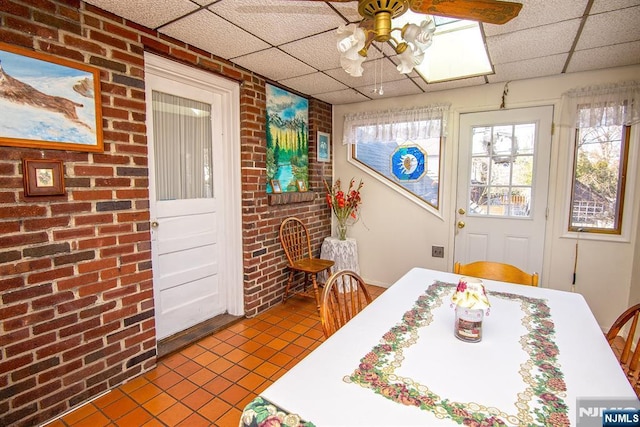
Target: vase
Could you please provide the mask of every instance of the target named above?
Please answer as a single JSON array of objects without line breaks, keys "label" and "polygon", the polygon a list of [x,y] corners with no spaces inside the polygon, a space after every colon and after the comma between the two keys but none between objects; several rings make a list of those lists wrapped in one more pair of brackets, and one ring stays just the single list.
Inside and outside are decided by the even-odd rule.
[{"label": "vase", "polygon": [[339,240],[346,240],[347,236],[346,235],[347,231],[347,227],[346,223],[338,221],[337,226],[337,231]]}]

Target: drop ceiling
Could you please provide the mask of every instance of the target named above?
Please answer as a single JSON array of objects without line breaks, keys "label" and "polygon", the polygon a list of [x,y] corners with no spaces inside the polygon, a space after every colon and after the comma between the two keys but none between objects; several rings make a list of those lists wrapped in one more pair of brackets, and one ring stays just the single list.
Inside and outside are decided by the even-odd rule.
[{"label": "drop ceiling", "polygon": [[[428,84],[415,72],[404,76],[396,71],[391,48],[372,54],[364,64],[364,76],[357,78],[349,76],[340,66],[335,31],[339,25],[360,21],[355,1],[338,2],[277,0],[86,0],[90,4],[226,59],[275,83],[334,105],[493,83],[629,65],[640,64],[640,0],[521,0],[523,7],[518,17],[503,25],[482,24],[488,51],[494,70],[491,75]],[[373,92],[381,85],[384,89],[384,96]]]}]

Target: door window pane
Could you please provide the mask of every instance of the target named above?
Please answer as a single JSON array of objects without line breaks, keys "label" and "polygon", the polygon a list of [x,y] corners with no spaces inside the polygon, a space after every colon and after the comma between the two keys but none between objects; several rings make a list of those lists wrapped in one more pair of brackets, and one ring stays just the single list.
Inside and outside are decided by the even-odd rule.
[{"label": "door window pane", "polygon": [[213,198],[211,106],[205,103],[155,91],[152,91],[154,146],[156,169],[155,180],[157,200],[165,200],[207,198]]},{"label": "door window pane", "polygon": [[469,198],[469,214],[473,215],[511,217],[531,217],[531,201],[535,147],[536,123],[531,123],[493,126],[479,126],[472,129],[471,183]]}]

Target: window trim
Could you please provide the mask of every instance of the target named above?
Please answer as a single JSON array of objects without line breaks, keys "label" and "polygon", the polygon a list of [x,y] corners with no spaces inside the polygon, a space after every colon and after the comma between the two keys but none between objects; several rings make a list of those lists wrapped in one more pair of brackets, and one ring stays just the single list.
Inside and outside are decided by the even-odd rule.
[{"label": "window trim", "polygon": [[[567,169],[569,171],[566,181],[565,211],[562,238],[577,239],[593,241],[603,241],[625,243],[631,242],[631,232],[634,229],[633,224],[637,224],[640,210],[640,197],[636,196],[637,188],[636,182],[640,180],[638,176],[639,171],[640,143],[640,126],[636,125],[630,125],[630,136],[627,144],[628,150],[628,157],[627,162],[625,194],[623,202],[623,215],[620,228],[621,230],[620,234],[590,232],[586,230],[581,232],[569,230],[572,205],[572,196],[573,170],[575,151],[575,143],[567,144]],[[571,132],[575,137],[575,127]]]}]

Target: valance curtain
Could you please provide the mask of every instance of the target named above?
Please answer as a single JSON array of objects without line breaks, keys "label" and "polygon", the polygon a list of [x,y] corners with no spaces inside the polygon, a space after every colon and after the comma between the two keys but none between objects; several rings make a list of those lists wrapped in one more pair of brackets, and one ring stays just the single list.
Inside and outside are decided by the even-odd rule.
[{"label": "valance curtain", "polygon": [[446,135],[446,123],[450,104],[438,104],[430,106],[408,109],[402,109],[346,114],[344,121],[343,144],[353,144],[357,142],[380,141],[403,141],[434,138],[439,138]]},{"label": "valance curtain", "polygon": [[640,122],[640,81],[629,81],[620,83],[576,88],[563,93],[563,108],[562,121],[564,125],[580,128],[602,126],[612,126],[631,125]]}]

